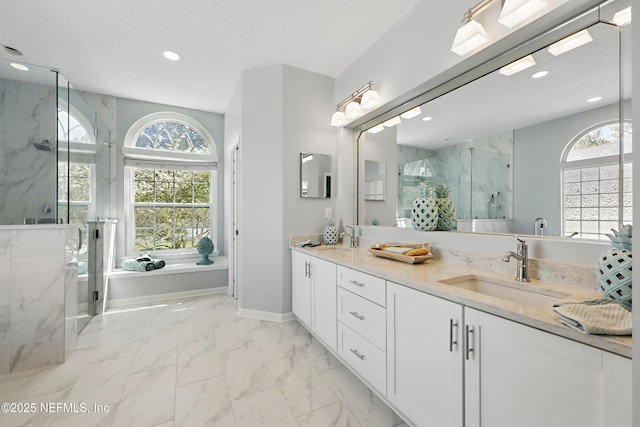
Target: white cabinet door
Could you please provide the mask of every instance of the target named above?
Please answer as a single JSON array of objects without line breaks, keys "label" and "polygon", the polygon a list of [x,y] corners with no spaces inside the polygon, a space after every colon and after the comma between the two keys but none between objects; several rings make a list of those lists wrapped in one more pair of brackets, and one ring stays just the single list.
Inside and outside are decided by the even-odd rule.
[{"label": "white cabinet door", "polygon": [[310,268],[311,270],[310,256],[304,254],[296,251],[292,251],[292,310],[299,320],[311,329],[311,283]]},{"label": "white cabinet door", "polygon": [[331,350],[336,351],[337,347],[336,293],[337,289],[336,268],[336,264],[323,260],[317,258],[311,257],[310,261],[311,263],[312,314],[311,329]]},{"label": "white cabinet door", "polygon": [[465,307],[465,426],[517,427],[603,427],[603,351],[526,326]]},{"label": "white cabinet door", "polygon": [[612,354],[607,352],[603,352],[604,382],[603,396],[604,404],[603,403],[604,417],[603,426],[610,427],[632,427],[632,360],[624,357]]},{"label": "white cabinet door", "polygon": [[463,372],[462,345],[462,306],[388,281],[387,289],[387,398],[406,416],[417,426],[426,426],[443,427],[452,426],[461,427],[463,423]]}]

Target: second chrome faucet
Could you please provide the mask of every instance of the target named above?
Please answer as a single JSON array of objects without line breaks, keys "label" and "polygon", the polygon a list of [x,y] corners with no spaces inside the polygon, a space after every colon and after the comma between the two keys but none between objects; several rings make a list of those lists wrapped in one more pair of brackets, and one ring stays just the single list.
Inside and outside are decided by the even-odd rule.
[{"label": "second chrome faucet", "polygon": [[505,262],[509,262],[511,257],[516,258],[517,262],[517,269],[516,280],[523,282],[529,282],[530,280],[529,276],[528,253],[528,247],[525,240],[524,240],[517,235],[513,237],[517,240],[517,252],[510,251],[506,252],[502,260]]}]

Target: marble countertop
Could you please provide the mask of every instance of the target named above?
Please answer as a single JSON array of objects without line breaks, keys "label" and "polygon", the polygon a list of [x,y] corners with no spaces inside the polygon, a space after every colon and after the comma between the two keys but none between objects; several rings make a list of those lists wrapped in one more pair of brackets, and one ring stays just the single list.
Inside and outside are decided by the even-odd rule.
[{"label": "marble countertop", "polygon": [[[292,249],[388,280],[438,297],[551,333],[629,358],[632,353],[632,338],[628,336],[609,336],[584,334],[566,326],[559,322],[559,316],[552,310],[552,306],[556,301],[533,307],[490,296],[442,283],[439,281],[472,274],[520,284],[514,280],[516,265],[514,261],[514,276],[511,277],[431,260],[418,264],[410,264],[375,256],[363,247],[352,249],[341,246],[322,246],[307,248],[292,247]],[[521,285],[535,287],[567,295],[559,301],[564,302],[570,301],[577,302],[602,298],[602,294],[596,291],[532,279],[531,282]]]}]

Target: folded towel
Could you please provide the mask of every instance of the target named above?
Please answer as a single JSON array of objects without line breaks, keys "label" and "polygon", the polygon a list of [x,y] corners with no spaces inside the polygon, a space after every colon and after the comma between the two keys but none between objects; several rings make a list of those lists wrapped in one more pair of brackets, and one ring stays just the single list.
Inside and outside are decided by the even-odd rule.
[{"label": "folded towel", "polygon": [[142,261],[135,259],[122,259],[122,269],[129,271],[139,271],[141,272],[154,270],[155,266],[153,262],[149,261]]},{"label": "folded towel", "polygon": [[626,308],[618,302],[608,299],[597,300],[573,303],[560,303],[554,305],[553,310],[560,315],[560,322],[585,334],[614,335],[632,335],[632,313]]},{"label": "folded towel", "polygon": [[398,247],[388,246],[383,249],[387,252],[403,255],[410,251],[414,249],[415,248],[407,247]]},{"label": "folded towel", "polygon": [[142,254],[136,258],[137,261],[144,262],[149,262],[153,263],[155,269],[159,269],[163,268],[166,264],[166,262],[162,259],[153,258],[148,254]]}]

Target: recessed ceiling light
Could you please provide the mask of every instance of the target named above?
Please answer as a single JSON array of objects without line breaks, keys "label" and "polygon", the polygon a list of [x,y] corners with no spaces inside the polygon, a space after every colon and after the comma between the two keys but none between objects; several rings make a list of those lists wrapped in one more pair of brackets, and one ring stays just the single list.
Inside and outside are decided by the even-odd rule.
[{"label": "recessed ceiling light", "polygon": [[23,56],[23,53],[17,49],[14,48],[9,46],[3,45],[3,48],[9,53],[16,56]]},{"label": "recessed ceiling light", "polygon": [[422,119],[424,121],[428,121],[432,120],[432,117],[431,116],[427,116]]},{"label": "recessed ceiling light", "polygon": [[540,71],[533,74],[532,75],[531,77],[535,79],[541,78],[547,76],[549,72],[545,70],[541,71]]},{"label": "recessed ceiling light", "polygon": [[589,103],[592,103],[597,102],[603,99],[602,98],[601,96],[597,96],[595,97],[590,98],[586,101]]},{"label": "recessed ceiling light", "polygon": [[28,71],[29,69],[28,67],[22,64],[18,63],[10,63],[10,66],[14,68],[15,69],[22,71]]},{"label": "recessed ceiling light", "polygon": [[179,54],[173,51],[172,51],[167,50],[163,52],[163,56],[167,59],[173,61],[177,61],[181,58]]}]

